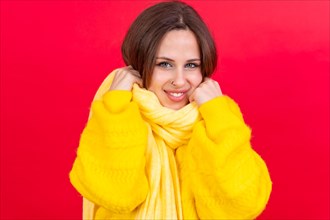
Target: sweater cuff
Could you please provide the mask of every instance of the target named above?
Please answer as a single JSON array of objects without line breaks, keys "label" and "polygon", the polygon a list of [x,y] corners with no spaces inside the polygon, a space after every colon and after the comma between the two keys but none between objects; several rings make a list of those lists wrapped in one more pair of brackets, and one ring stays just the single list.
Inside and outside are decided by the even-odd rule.
[{"label": "sweater cuff", "polygon": [[205,122],[206,129],[207,133],[212,140],[216,140],[221,139],[222,134],[226,131],[236,129],[234,130],[240,129],[244,129],[248,126],[245,125],[243,117],[237,104],[227,96],[223,95],[215,98],[205,103],[200,106],[199,110]]},{"label": "sweater cuff", "polygon": [[227,101],[228,97],[224,95],[217,97],[210,100],[202,104],[199,108],[199,110],[201,114],[204,119],[208,119],[210,121],[214,120],[217,117],[219,117],[219,115],[228,114],[229,111],[230,113],[230,109]]},{"label": "sweater cuff", "polygon": [[112,113],[119,113],[125,110],[130,102],[132,98],[132,93],[131,91],[119,90],[111,90],[113,91],[108,91],[103,97],[103,101],[108,111]]}]

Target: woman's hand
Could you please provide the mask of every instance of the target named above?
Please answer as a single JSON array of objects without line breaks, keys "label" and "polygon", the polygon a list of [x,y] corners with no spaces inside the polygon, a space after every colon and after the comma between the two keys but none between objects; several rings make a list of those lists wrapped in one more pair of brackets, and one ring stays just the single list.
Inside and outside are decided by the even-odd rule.
[{"label": "woman's hand", "polygon": [[194,91],[190,96],[189,99],[190,102],[195,101],[197,104],[199,106],[208,101],[219,96],[221,96],[223,95],[220,87],[217,81],[213,80],[209,78],[205,78],[204,82],[201,83]]},{"label": "woman's hand", "polygon": [[142,87],[142,80],[138,71],[134,70],[131,66],[126,66],[128,67],[119,68],[115,74],[114,78],[110,87],[110,90],[124,90],[131,91],[134,83],[136,83]]}]

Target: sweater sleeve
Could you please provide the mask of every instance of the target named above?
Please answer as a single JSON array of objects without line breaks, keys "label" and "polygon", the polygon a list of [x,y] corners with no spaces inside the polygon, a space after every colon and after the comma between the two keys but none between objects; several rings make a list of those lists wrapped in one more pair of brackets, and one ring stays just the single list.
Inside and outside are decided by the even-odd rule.
[{"label": "sweater sleeve", "polygon": [[145,157],[144,153],[147,145],[147,128],[145,123],[142,119],[138,107],[135,102],[131,102],[132,93],[128,91],[109,91],[104,95],[102,100],[94,101],[91,108],[91,117],[82,133],[76,158],[70,173],[70,179],[72,184],[81,195],[98,205],[103,207],[114,213],[128,213],[133,210],[145,200],[148,190],[148,184],[145,172]]},{"label": "sweater sleeve", "polygon": [[189,189],[197,214],[200,219],[252,219],[257,217],[264,209],[268,201],[271,190],[271,180],[266,165],[259,155],[251,148],[250,142],[251,130],[245,123],[238,107],[236,103],[226,96],[222,96],[211,100],[201,106],[199,110],[204,120],[200,122],[195,126],[191,140],[185,150],[184,163],[186,163],[184,173],[180,178],[187,178],[182,180]]}]

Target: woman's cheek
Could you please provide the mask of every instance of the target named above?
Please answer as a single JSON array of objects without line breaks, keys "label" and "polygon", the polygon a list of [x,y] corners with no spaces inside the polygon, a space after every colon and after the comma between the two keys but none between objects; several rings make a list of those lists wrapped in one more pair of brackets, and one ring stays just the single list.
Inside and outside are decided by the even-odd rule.
[{"label": "woman's cheek", "polygon": [[204,83],[204,78],[203,78],[201,73],[197,74],[196,75],[196,79],[194,80],[195,84],[194,82],[194,87],[197,88],[203,81]]}]

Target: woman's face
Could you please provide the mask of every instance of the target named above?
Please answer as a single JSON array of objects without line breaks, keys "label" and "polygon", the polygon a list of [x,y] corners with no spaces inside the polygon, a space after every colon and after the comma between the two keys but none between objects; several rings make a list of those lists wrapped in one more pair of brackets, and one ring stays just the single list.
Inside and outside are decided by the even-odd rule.
[{"label": "woman's face", "polygon": [[195,35],[189,30],[172,30],[166,34],[160,43],[160,46],[156,54],[156,65],[153,71],[150,84],[148,90],[154,92],[163,106],[176,110],[180,109],[189,103],[189,97],[198,85],[202,82],[201,63],[199,47]]}]

